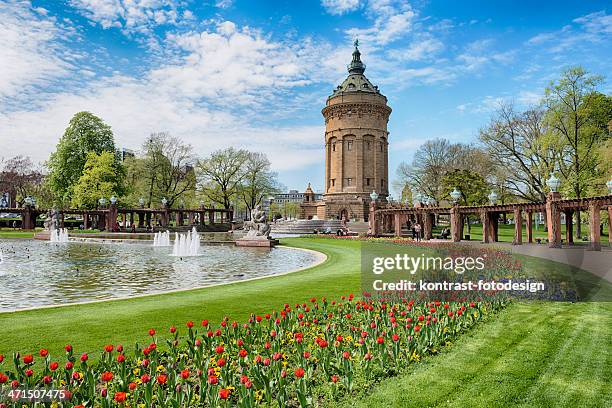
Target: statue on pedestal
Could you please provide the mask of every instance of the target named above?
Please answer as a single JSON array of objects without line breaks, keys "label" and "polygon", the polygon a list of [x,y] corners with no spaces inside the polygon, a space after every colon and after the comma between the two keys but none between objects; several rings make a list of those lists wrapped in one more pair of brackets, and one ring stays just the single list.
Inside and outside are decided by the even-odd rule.
[{"label": "statue on pedestal", "polygon": [[265,240],[269,239],[270,230],[271,228],[267,221],[267,216],[266,212],[262,210],[261,205],[257,205],[256,207],[251,210],[251,220],[244,223],[244,230],[246,231],[246,235],[242,239],[258,239]]}]

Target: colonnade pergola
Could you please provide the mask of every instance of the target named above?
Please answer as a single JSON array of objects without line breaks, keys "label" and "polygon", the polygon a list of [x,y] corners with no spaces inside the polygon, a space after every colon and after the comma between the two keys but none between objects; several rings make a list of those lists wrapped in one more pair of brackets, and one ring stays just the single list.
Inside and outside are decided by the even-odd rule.
[{"label": "colonnade pergola", "polygon": [[[65,217],[69,215],[77,215],[82,217],[84,229],[88,229],[94,226],[100,230],[117,231],[116,224],[125,226],[129,220],[130,227],[135,224],[134,228],[152,230],[156,227],[166,228],[170,225],[170,221],[174,219],[176,227],[187,226],[197,226],[204,230],[208,229],[229,228],[233,217],[233,209],[209,208],[201,207],[196,209],[174,208],[165,207],[160,209],[142,208],[120,208],[114,202],[104,208],[92,210],[70,209],[57,210],[59,218],[60,228],[64,228]],[[48,210],[35,208],[31,205],[26,205],[22,208],[4,208],[0,211],[7,213],[21,214],[21,229],[30,230],[35,228],[37,218],[42,214],[46,214]]]},{"label": "colonnade pergola", "polygon": [[[463,235],[464,220],[466,215],[475,215],[480,218],[483,228],[483,243],[498,242],[498,221],[501,214],[510,213],[515,218],[513,245],[521,245],[523,241],[523,218],[525,226],[527,242],[532,243],[534,239],[533,230],[533,218],[535,213],[545,212],[549,247],[561,248],[563,238],[568,245],[574,242],[572,218],[575,211],[589,211],[589,249],[597,251],[601,250],[601,238],[600,233],[601,211],[607,211],[609,225],[612,225],[612,195],[605,196],[574,199],[561,199],[560,193],[552,192],[547,195],[547,202],[502,204],[498,205],[466,206],[453,205],[449,207],[441,207],[419,203],[412,206],[388,203],[383,205],[376,200],[371,201],[369,220],[371,234],[375,236],[393,235],[398,237],[402,236],[402,229],[408,222],[420,224],[422,229],[422,239],[427,240],[433,239],[433,229],[435,217],[441,215],[450,216],[450,239],[454,242],[461,242]],[[561,214],[565,214],[566,226],[565,238],[562,237]]]}]

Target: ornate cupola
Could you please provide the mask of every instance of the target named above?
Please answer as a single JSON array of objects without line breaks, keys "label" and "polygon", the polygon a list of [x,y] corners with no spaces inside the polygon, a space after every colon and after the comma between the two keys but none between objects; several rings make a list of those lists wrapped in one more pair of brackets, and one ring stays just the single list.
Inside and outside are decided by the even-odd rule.
[{"label": "ornate cupola", "polygon": [[353,57],[352,61],[348,66],[348,72],[351,74],[363,74],[366,67],[363,63],[360,58],[361,54],[358,48],[359,43],[358,40],[355,40],[354,44],[355,48],[353,53]]}]

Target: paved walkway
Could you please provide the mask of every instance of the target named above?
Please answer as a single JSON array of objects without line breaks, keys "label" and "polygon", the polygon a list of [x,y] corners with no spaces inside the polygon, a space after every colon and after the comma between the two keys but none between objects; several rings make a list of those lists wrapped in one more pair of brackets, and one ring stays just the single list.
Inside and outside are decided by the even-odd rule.
[{"label": "paved walkway", "polygon": [[513,245],[507,243],[483,244],[477,243],[486,247],[493,245],[498,246],[516,253],[543,258],[571,265],[590,272],[612,283],[612,248],[603,246],[601,251],[588,251],[585,246],[580,245],[572,246],[565,246],[562,248],[550,248],[544,244],[533,244]]}]

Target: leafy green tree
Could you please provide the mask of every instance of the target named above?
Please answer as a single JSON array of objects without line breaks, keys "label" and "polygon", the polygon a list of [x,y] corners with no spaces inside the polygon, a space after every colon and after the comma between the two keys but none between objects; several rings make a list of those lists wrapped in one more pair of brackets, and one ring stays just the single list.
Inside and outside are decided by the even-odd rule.
[{"label": "leafy green tree", "polygon": [[207,158],[199,162],[197,167],[200,187],[202,192],[211,202],[219,204],[226,208],[230,208],[235,197],[240,193],[245,175],[245,165],[249,153],[245,150],[231,147],[221,150],[215,151]]},{"label": "leafy green tree", "polygon": [[269,161],[265,154],[254,152],[248,152],[246,156],[247,157],[244,164],[242,182],[239,190],[239,194],[246,207],[247,213],[249,217],[252,209],[256,206],[262,204],[263,199],[271,194],[278,192],[279,188],[279,184],[276,178],[277,174],[271,171],[271,166]]},{"label": "leafy green tree", "polygon": [[[112,130],[103,120],[89,112],[79,112],[73,116],[57,146],[56,151],[51,154],[48,164],[50,170],[49,179],[49,187],[56,197],[59,204],[70,202],[74,186],[82,175],[89,151],[99,154],[103,152],[111,152],[114,156],[115,148]],[[120,171],[120,162],[115,158],[113,164],[115,171]]]},{"label": "leafy green tree", "polygon": [[[596,151],[599,145],[606,137],[606,133],[593,118],[600,115],[594,115],[595,106],[597,101],[596,89],[602,82],[602,77],[591,75],[581,67],[573,67],[564,71],[559,79],[553,82],[546,88],[544,101],[548,110],[547,115],[547,122],[563,147],[558,162],[560,171],[565,183],[564,190],[565,194],[578,198],[583,197],[592,187],[596,179],[597,159]],[[581,220],[579,211],[576,211],[576,235],[581,236]]]},{"label": "leafy green tree", "polygon": [[100,198],[108,198],[114,195],[117,196],[122,190],[119,176],[115,164],[115,156],[113,152],[105,151],[99,154],[92,152],[88,152],[82,175],[74,186],[73,191],[73,195],[71,201],[72,205],[78,208],[83,208],[92,209],[96,207]]}]

